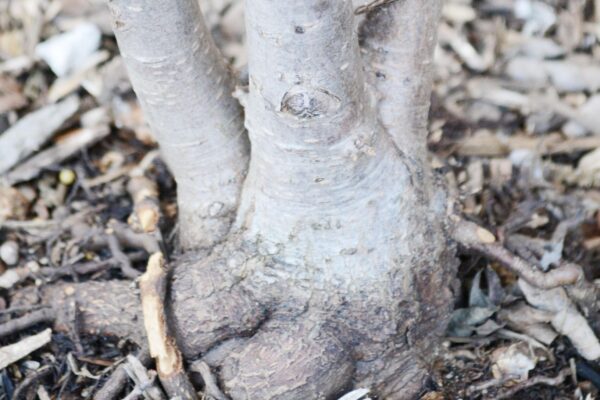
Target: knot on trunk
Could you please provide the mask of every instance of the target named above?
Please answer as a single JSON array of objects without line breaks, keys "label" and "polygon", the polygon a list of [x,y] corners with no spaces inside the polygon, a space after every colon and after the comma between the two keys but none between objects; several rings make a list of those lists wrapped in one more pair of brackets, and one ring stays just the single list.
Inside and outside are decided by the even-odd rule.
[{"label": "knot on trunk", "polygon": [[324,89],[318,88],[308,88],[300,86],[296,86],[289,90],[283,97],[281,104],[280,111],[297,119],[304,120],[319,118],[329,114],[334,114],[340,107],[341,99]]}]

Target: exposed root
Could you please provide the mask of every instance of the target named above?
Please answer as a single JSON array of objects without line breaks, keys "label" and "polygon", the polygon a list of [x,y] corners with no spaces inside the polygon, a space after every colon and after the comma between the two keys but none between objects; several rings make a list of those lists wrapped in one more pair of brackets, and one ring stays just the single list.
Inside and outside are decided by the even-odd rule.
[{"label": "exposed root", "polygon": [[[367,387],[387,399],[404,399],[418,393],[427,375],[428,359],[434,356],[435,336],[445,324],[444,316],[450,307],[451,288],[444,288],[445,275],[424,264],[417,275],[406,280],[418,295],[407,297],[395,281],[360,286],[371,293],[366,298],[359,291],[348,294],[344,285],[326,285],[321,288],[309,287],[312,278],[304,275],[302,266],[285,264],[273,257],[261,254],[254,243],[235,237],[213,249],[212,255],[191,252],[176,260],[172,278],[153,258],[141,283],[142,298],[154,300],[142,307],[135,285],[130,281],[113,281],[45,286],[35,291],[25,290],[17,294],[10,306],[35,304],[40,296],[43,304],[52,306],[56,313],[55,328],[67,332],[72,324],[67,305],[75,303],[78,308],[78,321],[81,332],[129,338],[138,344],[146,342],[142,322],[142,308],[152,352],[158,359],[157,367],[164,387],[170,387],[165,377],[176,375],[185,377],[182,359],[193,360],[202,359],[219,374],[218,382],[224,395],[236,400],[332,398],[356,386]],[[217,398],[219,389],[204,370],[205,381]],[[420,310],[420,302],[435,310]]]},{"label": "exposed root", "polygon": [[[169,309],[174,334],[185,357],[192,358],[211,349],[214,345],[230,338],[244,336],[256,329],[264,322],[269,313],[264,300],[260,298],[260,293],[253,293],[249,284],[250,279],[240,276],[239,266],[257,263],[256,257],[250,258],[242,252],[232,253],[222,249],[198,263],[198,255],[191,254],[179,260],[171,281]],[[220,255],[219,251],[223,251],[225,256]]]},{"label": "exposed root", "polygon": [[57,330],[68,333],[71,329],[72,321],[71,305],[75,300],[79,328],[81,333],[98,334],[128,339],[139,345],[143,344],[144,340],[140,303],[137,294],[129,281],[114,281],[100,282],[92,281],[81,284],[56,284],[49,286],[44,286],[35,290],[23,290],[16,293],[13,297],[11,306],[16,307],[29,306],[40,303],[53,309],[55,316],[54,325]]},{"label": "exposed root", "polygon": [[[496,241],[494,236],[486,230],[471,222],[458,218],[454,222],[453,237],[460,243],[469,249],[473,249],[501,263],[513,271],[520,277],[519,285],[529,303],[538,308],[552,313],[551,323],[556,331],[568,337],[581,355],[588,360],[594,360],[600,358],[600,343],[594,332],[571,298],[575,299],[590,314],[598,312],[597,296],[597,289],[586,281],[581,267],[574,264],[565,264],[560,267],[544,272],[531,265],[527,262],[509,251]],[[558,234],[564,236],[565,224]]]},{"label": "exposed root", "polygon": [[165,299],[167,291],[167,280],[168,276],[162,253],[155,253],[149,259],[147,270],[140,280],[141,300],[145,327],[151,356],[156,360],[158,376],[163,386],[170,397],[176,397],[185,400],[197,400],[197,395],[183,367],[183,360],[174,337],[170,334],[165,313]]},{"label": "exposed root", "polygon": [[452,232],[455,240],[467,248],[479,252],[500,263],[514,272],[521,278],[536,287],[543,289],[550,289],[562,286],[575,284],[584,279],[582,270],[580,266],[573,264],[566,264],[562,266],[546,272],[539,270],[532,266],[524,260],[510,252],[497,242],[493,234],[474,223],[459,218],[454,224]]},{"label": "exposed root", "polygon": [[242,346],[240,350],[229,355],[222,366],[222,375],[227,393],[234,399],[254,398],[259,399],[279,398],[292,399],[326,398],[344,389],[350,382],[354,367],[347,350],[331,331],[317,321],[302,318],[297,320],[282,321],[272,320]]}]

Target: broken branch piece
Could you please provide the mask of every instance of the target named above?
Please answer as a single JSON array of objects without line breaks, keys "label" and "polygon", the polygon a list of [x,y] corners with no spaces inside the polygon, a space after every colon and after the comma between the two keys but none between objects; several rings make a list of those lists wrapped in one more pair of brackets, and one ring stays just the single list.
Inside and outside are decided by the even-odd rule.
[{"label": "broken branch piece", "polygon": [[169,334],[165,312],[165,300],[168,274],[162,253],[158,252],[151,256],[148,263],[147,270],[140,279],[140,287],[144,325],[148,339],[150,354],[156,360],[158,376],[163,386],[170,397],[179,397],[184,400],[197,400],[197,395],[183,367],[183,360],[174,338]]}]

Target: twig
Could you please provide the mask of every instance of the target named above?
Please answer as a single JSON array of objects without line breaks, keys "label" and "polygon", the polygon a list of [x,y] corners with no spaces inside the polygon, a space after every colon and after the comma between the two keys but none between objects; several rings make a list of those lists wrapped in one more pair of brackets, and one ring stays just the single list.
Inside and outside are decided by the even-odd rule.
[{"label": "twig", "polygon": [[491,387],[497,386],[502,384],[506,382],[508,380],[510,380],[510,378],[504,378],[500,379],[494,378],[492,379],[470,385],[467,389],[467,394],[470,395],[474,393],[489,389]]},{"label": "twig", "polygon": [[156,360],[158,376],[169,397],[179,397],[184,400],[197,400],[197,395],[183,367],[182,355],[177,347],[175,339],[169,333],[164,309],[167,284],[167,271],[162,253],[155,253],[150,257],[146,271],[140,280],[140,292],[145,329],[148,339],[150,354]]},{"label": "twig", "polygon": [[29,305],[27,306],[17,306],[2,310],[0,310],[0,315],[13,314],[11,313],[22,312],[27,312],[44,308],[49,308],[49,306],[43,305]]},{"label": "twig", "polygon": [[50,220],[29,220],[25,221],[15,220],[4,220],[0,222],[0,228],[4,228],[13,230],[24,229],[22,230],[33,229],[45,229],[49,228],[54,227],[60,224],[60,221]]},{"label": "twig", "polygon": [[149,373],[139,360],[130,354],[127,358],[127,363],[123,366],[128,376],[133,380],[136,385],[132,393],[131,393],[125,398],[138,398],[136,396],[140,394],[144,396],[145,399],[150,400],[166,400],[162,391],[154,383],[156,373]]},{"label": "twig", "polygon": [[79,310],[76,299],[72,299],[66,306],[66,316],[68,319],[68,332],[69,336],[73,343],[78,354],[83,354],[83,348],[79,334],[80,330],[80,319]]},{"label": "twig", "polygon": [[205,394],[212,398],[216,400],[230,400],[219,388],[215,377],[212,373],[209,366],[203,360],[198,360],[193,363],[189,369],[200,374],[203,380],[205,385],[204,390]]},{"label": "twig", "polygon": [[140,176],[132,176],[127,185],[127,190],[132,198],[134,209],[128,220],[129,224],[134,228],[134,230],[148,233],[156,231],[160,219],[159,194],[157,183],[142,175]]},{"label": "twig", "polygon": [[81,128],[72,133],[64,140],[32,157],[9,172],[6,176],[7,183],[12,185],[35,178],[41,171],[50,166],[58,163],[72,156],[81,149],[89,146],[103,139],[111,132],[107,125],[103,125],[92,128]]},{"label": "twig", "polygon": [[[94,400],[114,400],[123,390],[127,382],[128,376],[125,368],[125,364],[122,364],[117,366],[117,367],[108,379],[94,397]],[[139,351],[136,357],[141,363],[143,366],[148,367],[152,359],[147,348],[144,348]]]},{"label": "twig", "polygon": [[51,341],[52,330],[48,328],[40,333],[27,337],[16,343],[0,348],[0,369],[4,369],[9,365],[19,360],[40,348],[44,346]]},{"label": "twig", "polygon": [[51,400],[51,399],[47,391],[43,385],[39,385],[36,392],[37,396],[38,396],[39,400]]},{"label": "twig", "polygon": [[136,231],[147,232],[156,232],[161,216],[159,202],[159,189],[157,183],[144,175],[146,171],[158,156],[159,152],[155,150],[150,152],[139,162],[138,166],[131,170],[129,174],[130,179],[127,185],[127,190],[133,200],[134,210],[130,216],[128,222]]},{"label": "twig", "polygon": [[[121,265],[121,261],[114,257],[105,260],[63,265],[57,268],[51,267],[44,267],[40,268],[34,263],[35,267],[26,266],[9,269],[4,274],[0,275],[0,287],[8,289],[21,282],[31,277],[41,276],[50,282],[64,276],[83,275],[91,274],[106,270],[117,265]],[[147,259],[147,253],[140,251],[125,255],[129,261],[141,261]]]},{"label": "twig", "polygon": [[35,384],[40,380],[45,378],[52,373],[52,366],[47,365],[27,375],[20,383],[16,388],[13,394],[13,400],[19,400],[25,398],[26,392]]},{"label": "twig", "polygon": [[114,258],[119,261],[120,268],[124,276],[131,279],[136,279],[142,274],[133,267],[131,262],[128,257],[123,251],[116,236],[110,231],[107,236],[108,245],[111,252]]},{"label": "twig", "polygon": [[556,377],[535,376],[523,382],[517,384],[511,388],[497,395],[496,399],[516,398],[514,396],[520,391],[533,386],[537,385],[542,384],[550,386],[557,386],[563,383],[567,377],[571,375],[570,367],[565,369],[561,370]]},{"label": "twig", "polygon": [[[56,268],[44,267],[40,269],[39,274],[50,280],[53,280],[65,276],[71,275],[74,273],[78,275],[85,275],[92,274],[106,270],[114,266],[119,265],[119,261],[114,256],[105,260],[85,262],[72,264],[67,264]],[[132,262],[146,260],[148,255],[143,250],[126,254],[127,258]]]},{"label": "twig", "polygon": [[530,347],[534,347],[542,350],[547,354],[550,361],[554,362],[554,356],[553,352],[537,340],[525,334],[518,333],[504,328],[497,330],[496,334],[500,337],[511,339],[515,339],[520,340],[528,344]]},{"label": "twig", "polygon": [[455,222],[452,233],[455,240],[467,248],[474,250],[504,265],[530,284],[541,289],[550,289],[562,286],[575,284],[583,278],[583,273],[580,266],[573,264],[565,264],[562,266],[546,272],[541,271],[530,265],[524,260],[509,251],[497,242],[493,234],[474,223],[459,218]]},{"label": "twig", "polygon": [[41,323],[49,323],[55,321],[55,311],[51,308],[43,308],[38,310],[37,310],[18,318],[9,321],[0,325],[0,338],[13,334],[35,325]]},{"label": "twig", "polygon": [[[108,228],[117,238],[121,246],[138,249],[144,249],[148,254],[152,254],[156,252],[160,251],[160,246],[156,238],[149,234],[143,233],[136,233],[126,224],[112,219],[108,224]],[[104,230],[100,227],[92,227],[85,223],[80,223],[71,225],[71,235],[84,243],[87,248],[98,249],[108,246],[108,236]]]},{"label": "twig", "polygon": [[135,168],[134,166],[130,165],[126,165],[115,170],[91,179],[85,179],[85,184],[88,188],[92,188],[98,186],[109,183],[122,177],[128,174],[131,170]]},{"label": "twig", "polygon": [[[19,162],[37,150],[55,133],[66,120],[76,113],[79,108],[79,99],[75,96],[68,98],[61,102],[49,105],[31,113],[24,117],[0,136],[0,174],[4,173],[13,167]],[[28,140],[23,140],[25,136]]]}]

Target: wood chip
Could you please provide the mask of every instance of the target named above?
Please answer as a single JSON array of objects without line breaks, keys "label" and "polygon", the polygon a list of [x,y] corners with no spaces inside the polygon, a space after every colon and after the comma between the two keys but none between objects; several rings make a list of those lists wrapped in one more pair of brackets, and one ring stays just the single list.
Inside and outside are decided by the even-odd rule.
[{"label": "wood chip", "polygon": [[52,330],[49,328],[35,335],[30,336],[14,344],[8,345],[0,348],[0,369],[3,369],[33,352],[48,344],[51,340]]},{"label": "wood chip", "polygon": [[0,174],[5,172],[12,168],[19,162],[40,148],[44,143],[48,141],[67,119],[74,115],[79,107],[79,98],[72,96],[59,103],[49,105],[31,113],[24,117],[0,136]]},{"label": "wood chip", "polygon": [[9,172],[6,176],[6,181],[11,185],[29,180],[37,176],[44,169],[61,162],[77,153],[78,151],[88,147],[108,136],[110,132],[109,126],[103,125],[92,128],[85,128],[77,129],[69,133],[67,137],[51,147],[32,157]]}]

